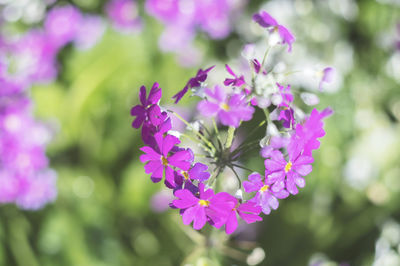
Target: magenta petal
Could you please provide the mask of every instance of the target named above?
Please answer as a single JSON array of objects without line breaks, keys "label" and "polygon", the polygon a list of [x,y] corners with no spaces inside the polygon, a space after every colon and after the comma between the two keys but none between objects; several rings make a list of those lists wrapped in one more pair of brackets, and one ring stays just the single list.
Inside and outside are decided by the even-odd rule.
[{"label": "magenta petal", "polygon": [[313,163],[314,160],[313,157],[309,156],[303,156],[305,155],[301,156],[295,161],[294,165],[300,165],[309,164]]},{"label": "magenta petal", "polygon": [[[170,165],[174,166],[186,171],[190,168],[191,164],[189,161],[184,161],[186,160],[190,160],[191,157],[189,152],[187,151],[181,151],[176,153],[167,159]],[[188,153],[189,155],[189,156],[187,155]]]},{"label": "magenta petal", "polygon": [[238,211],[241,212],[246,212],[255,213],[259,214],[261,211],[261,207],[256,205],[252,202],[244,202],[246,203],[242,203],[238,208]]},{"label": "magenta petal", "polygon": [[132,123],[132,127],[136,128],[136,129],[140,128],[146,118],[145,116],[137,116],[135,120]]},{"label": "magenta petal", "polygon": [[166,135],[163,140],[162,149],[162,154],[166,157],[168,157],[168,154],[171,149],[176,145],[180,143],[180,141],[177,137],[170,135]]},{"label": "magenta petal", "polygon": [[162,91],[160,87],[159,89],[159,85],[156,81],[153,85],[153,86],[150,91],[148,98],[148,104],[154,104],[158,103],[158,102],[161,98],[162,94]]},{"label": "magenta petal", "polygon": [[199,207],[197,204],[196,206],[189,208],[185,210],[182,216],[183,223],[186,225],[188,225],[194,220],[196,212]]},{"label": "magenta petal", "polygon": [[163,176],[163,166],[161,165],[157,168],[156,169],[151,176],[151,180],[155,183],[159,182],[159,180],[160,182]]},{"label": "magenta petal", "polygon": [[164,167],[165,171],[165,180],[167,184],[168,182],[169,187],[172,188],[176,186],[175,181],[174,170],[171,168],[167,166]]},{"label": "magenta petal", "polygon": [[161,155],[159,154],[150,147],[149,146],[145,146],[139,149],[147,154],[145,154],[141,155],[140,158],[141,162],[143,163],[149,160],[159,160],[161,157]]},{"label": "magenta petal", "polygon": [[176,191],[174,195],[179,198],[181,199],[177,200],[173,200],[175,201],[173,203],[175,207],[182,209],[184,209],[194,205],[198,203],[198,198],[195,197],[189,190],[185,189],[181,190]]},{"label": "magenta petal", "polygon": [[197,209],[196,214],[195,212],[193,227],[195,230],[199,230],[206,224],[207,220],[206,214],[205,212],[205,208],[200,206]]},{"label": "magenta petal", "polygon": [[[239,212],[239,216],[247,223],[249,224],[252,223],[259,221],[262,221],[262,219],[259,215],[251,213],[243,213]],[[260,210],[261,212],[261,208],[260,206]]]},{"label": "magenta petal", "polygon": [[202,181],[206,180],[210,177],[210,173],[208,171],[207,173],[208,167],[208,166],[204,164],[200,163],[196,163],[189,171],[188,173],[191,179],[199,180]]},{"label": "magenta petal", "polygon": [[283,171],[278,171],[268,175],[267,178],[266,184],[271,184],[279,181],[284,179],[285,175],[285,172]]},{"label": "magenta petal", "polygon": [[238,226],[238,222],[237,218],[236,211],[231,211],[227,219],[225,226],[225,230],[226,234],[231,234],[236,230]]},{"label": "magenta petal", "polygon": [[264,162],[266,170],[270,172],[274,172],[276,171],[283,170],[285,166],[285,165],[280,162],[277,162],[273,160],[269,159],[268,159]]},{"label": "magenta petal", "polygon": [[267,28],[269,27],[278,25],[277,21],[271,16],[267,13],[268,12],[263,11],[258,14],[254,14],[253,17],[253,21],[257,22],[260,26]]},{"label": "magenta petal", "polygon": [[131,116],[134,116],[143,115],[145,111],[145,107],[144,109],[141,105],[137,105],[131,108]]},{"label": "magenta petal", "polygon": [[197,106],[198,111],[204,116],[208,117],[213,116],[218,112],[220,108],[218,104],[212,103],[207,100],[204,100],[200,102],[199,103]]},{"label": "magenta petal", "polygon": [[285,186],[284,179],[281,180],[275,183],[274,184],[271,189],[273,193],[277,192],[282,191],[280,190],[284,189]]},{"label": "magenta petal", "polygon": [[139,95],[140,101],[141,102],[143,106],[147,106],[146,95],[146,88],[145,86],[141,86],[140,89]]},{"label": "magenta petal", "polygon": [[290,194],[296,195],[298,192],[298,190],[295,183],[295,179],[293,171],[289,171],[291,172],[288,172],[286,183],[286,188]]},{"label": "magenta petal", "polygon": [[304,176],[305,176],[312,172],[312,165],[298,165],[300,166],[294,166],[293,169],[296,173],[297,172],[299,175]]},{"label": "magenta petal", "polygon": [[159,161],[149,161],[144,167],[146,175],[147,174],[152,173],[153,171],[157,169],[161,166],[162,166],[161,162]]},{"label": "magenta petal", "polygon": [[290,194],[285,190],[281,190],[277,192],[273,192],[273,194],[276,198],[281,199],[287,198]]},{"label": "magenta petal", "polygon": [[305,185],[305,179],[303,177],[297,176],[299,177],[295,177],[295,181],[296,185],[300,187],[301,188],[303,188]]}]

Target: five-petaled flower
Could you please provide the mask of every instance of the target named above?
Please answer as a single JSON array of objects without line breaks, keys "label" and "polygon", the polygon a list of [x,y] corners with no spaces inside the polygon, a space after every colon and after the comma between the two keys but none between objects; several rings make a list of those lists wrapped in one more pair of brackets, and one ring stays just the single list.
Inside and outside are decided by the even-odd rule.
[{"label": "five-petaled flower", "polygon": [[212,117],[216,116],[223,125],[229,126],[238,127],[241,121],[247,121],[251,119],[254,112],[254,107],[250,106],[246,98],[245,94],[241,93],[236,93],[227,95],[223,87],[215,86],[214,91],[210,89],[206,89],[207,99],[200,102],[197,107],[201,114],[207,117]]}]

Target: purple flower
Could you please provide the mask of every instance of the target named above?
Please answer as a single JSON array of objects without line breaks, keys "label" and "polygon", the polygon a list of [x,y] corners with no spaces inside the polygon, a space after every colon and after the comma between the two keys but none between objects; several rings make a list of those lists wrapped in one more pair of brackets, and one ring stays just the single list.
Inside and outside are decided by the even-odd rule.
[{"label": "purple flower", "polygon": [[[140,87],[139,97],[141,104],[134,106],[131,110],[131,115],[136,117],[132,124],[133,128],[140,128],[144,122],[148,121],[152,118],[155,118],[155,114],[161,114],[161,112],[156,104],[161,100],[162,91],[159,87],[158,83],[154,83],[149,93],[148,97],[146,97],[146,87],[144,86]],[[152,116],[148,114],[154,112]]]},{"label": "purple flower", "polygon": [[295,149],[291,149],[292,146],[289,143],[288,148],[288,155],[289,159],[287,162],[283,155],[280,151],[276,151],[272,154],[271,159],[265,159],[266,175],[270,183],[274,183],[272,187],[272,191],[279,191],[286,186],[288,192],[294,195],[298,193],[297,185],[301,188],[305,186],[305,181],[303,177],[309,174],[312,170],[311,162],[312,163],[314,158],[299,153],[299,151]]},{"label": "purple flower", "polygon": [[292,135],[291,140],[288,146],[288,149],[295,150],[297,154],[303,151],[303,155],[311,156],[313,150],[318,149],[320,145],[318,138],[324,137],[325,133],[323,127],[323,123],[322,119],[329,116],[333,113],[332,109],[327,108],[320,112],[316,109],[313,109],[310,115],[307,119],[303,124],[297,124],[295,129],[295,133]]},{"label": "purple flower", "polygon": [[142,25],[141,19],[138,15],[138,10],[136,2],[132,0],[112,0],[107,3],[106,8],[106,12],[108,16],[112,21],[115,28],[124,32],[127,31],[127,32],[140,30]]},{"label": "purple flower", "polygon": [[79,28],[75,37],[74,42],[77,47],[82,50],[86,50],[91,48],[100,40],[104,33],[105,29],[105,24],[101,17],[95,16],[85,16],[82,20]]},{"label": "purple flower", "polygon": [[145,4],[146,10],[148,13],[165,22],[174,22],[178,19],[180,14],[179,5],[179,0],[147,0]]},{"label": "purple flower", "polygon": [[154,135],[154,137],[157,143],[156,149],[148,146],[142,147],[140,150],[146,154],[141,155],[140,158],[141,162],[146,163],[145,168],[144,166],[146,174],[152,173],[151,178],[154,183],[161,181],[161,180],[165,174],[165,181],[166,185],[172,188],[175,187],[174,175],[174,171],[173,167],[176,167],[182,170],[186,171],[191,167],[192,153],[188,150],[183,150],[172,153],[171,152],[175,145],[180,143],[179,139],[171,135],[166,135],[164,138],[162,134],[158,133]]},{"label": "purple flower", "polygon": [[32,30],[23,35],[21,38],[11,45],[10,54],[16,67],[14,78],[15,81],[25,87],[30,87],[32,83],[39,82],[47,82],[53,80],[57,75],[57,69],[56,56],[59,47],[54,44],[44,32],[37,30]]},{"label": "purple flower", "polygon": [[290,32],[287,28],[282,25],[278,24],[278,22],[271,16],[267,13],[267,12],[263,11],[261,12],[253,15],[253,20],[261,26],[269,29],[270,33],[276,32],[280,35],[281,43],[283,44],[287,43],[288,45],[288,51],[290,52],[292,48],[292,44],[295,40],[295,38]]},{"label": "purple flower", "polygon": [[177,104],[186,93],[187,93],[188,89],[192,89],[198,87],[200,87],[202,82],[204,82],[207,78],[208,72],[209,72],[216,66],[212,66],[204,70],[200,69],[199,69],[195,77],[190,78],[184,88],[171,98],[175,98],[175,104]]},{"label": "purple flower", "polygon": [[232,75],[235,78],[226,78],[224,82],[224,85],[227,86],[231,85],[234,86],[239,87],[245,84],[244,76],[242,75],[239,77],[237,76],[229,66],[227,63],[225,66],[228,73]]},{"label": "purple flower", "polygon": [[229,96],[225,93],[224,88],[219,86],[215,86],[214,92],[207,88],[205,92],[208,99],[202,101],[198,104],[197,108],[202,115],[208,117],[217,116],[220,122],[224,125],[229,126],[238,127],[241,121],[247,121],[251,119],[254,112],[254,108],[248,104],[245,95],[241,93],[229,95]]},{"label": "purple flower", "polygon": [[323,69],[322,73],[322,77],[319,84],[319,90],[322,90],[323,88],[323,84],[326,83],[330,83],[334,80],[333,79],[335,73],[335,69],[331,67],[327,67]]},{"label": "purple flower", "polygon": [[50,10],[48,14],[44,23],[44,27],[47,35],[50,41],[58,47],[61,47],[65,45],[69,42],[73,41],[81,25],[82,20],[82,16],[79,10],[72,6],[64,6],[60,7],[56,7]]},{"label": "purple flower", "polygon": [[174,188],[176,189],[180,189],[185,188],[183,189],[188,189],[193,192],[197,191],[197,187],[192,183],[192,180],[197,180],[201,182],[203,182],[207,180],[210,176],[210,173],[206,170],[208,170],[208,166],[204,164],[200,163],[197,163],[191,167],[188,171],[181,171],[180,173],[176,172],[175,179],[175,184],[178,185]]},{"label": "purple flower", "polygon": [[248,177],[249,181],[243,181],[243,187],[247,193],[253,192],[257,192],[255,197],[248,201],[256,203],[257,206],[261,206],[263,213],[268,215],[271,211],[271,208],[275,210],[279,207],[279,203],[278,199],[283,199],[289,196],[289,193],[283,188],[285,187],[280,187],[276,189],[271,188],[274,182],[267,177],[263,183],[260,173],[253,173]]},{"label": "purple flower", "polygon": [[48,168],[48,160],[45,154],[45,147],[50,138],[50,133],[46,127],[34,120],[31,114],[30,104],[29,100],[17,94],[16,95],[0,96],[0,203],[14,203],[23,209],[35,210],[54,200],[57,194],[56,183],[56,173]]},{"label": "purple flower", "polygon": [[235,206],[233,201],[231,201],[232,196],[225,192],[214,194],[214,190],[210,189],[205,190],[205,185],[201,182],[199,185],[199,198],[195,197],[190,191],[185,189],[176,191],[175,196],[179,198],[173,201],[173,205],[178,208],[184,210],[182,215],[183,223],[187,225],[191,224],[193,220],[193,229],[199,230],[209,221],[214,224],[221,224],[226,221],[226,219],[230,212]]}]

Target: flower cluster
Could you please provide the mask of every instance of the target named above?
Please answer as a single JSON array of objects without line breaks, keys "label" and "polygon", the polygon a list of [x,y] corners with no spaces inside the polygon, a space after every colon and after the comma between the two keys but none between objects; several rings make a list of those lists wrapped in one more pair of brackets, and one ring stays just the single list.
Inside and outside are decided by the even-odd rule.
[{"label": "flower cluster", "polygon": [[196,31],[199,29],[207,34],[211,39],[221,39],[227,37],[231,31],[232,17],[240,10],[242,5],[247,1],[215,0],[211,1],[207,0],[147,0],[145,4],[147,13],[153,16],[159,20],[165,25],[165,29],[160,39],[160,48],[166,51],[170,51],[178,53],[179,57],[183,58],[186,56],[183,52],[187,53],[191,51],[192,56],[199,53],[192,43],[196,35]]},{"label": "flower cluster", "polygon": [[[294,93],[289,84],[275,82],[274,72],[266,68],[267,55],[271,47],[267,47],[265,56],[261,63],[257,58],[250,58],[249,64],[250,73],[237,74],[230,66],[226,65],[226,69],[229,75],[222,84],[211,87],[205,83],[214,67],[199,70],[195,77],[189,79],[184,88],[173,97],[177,104],[189,91],[201,98],[196,107],[202,119],[191,123],[175,112],[160,106],[162,91],[156,82],[147,95],[145,87],[141,87],[139,95],[140,103],[131,109],[131,115],[135,117],[132,126],[136,128],[142,128],[142,139],[146,145],[139,150],[145,153],[139,156],[146,172],[154,183],[163,180],[167,188],[172,189],[175,197],[170,206],[179,209],[184,224],[190,225],[193,221],[193,228],[199,230],[207,223],[217,228],[225,227],[226,234],[232,234],[236,229],[240,218],[247,223],[251,223],[262,220],[260,213],[268,214],[279,207],[279,200],[298,193],[298,189],[305,187],[305,177],[311,173],[313,160],[312,151],[319,148],[320,143],[318,139],[324,136],[323,119],[331,114],[332,110],[328,108],[320,112],[316,108],[307,116],[295,103]],[[255,22],[271,31],[277,30],[281,39],[273,45],[293,45],[294,38],[290,31],[278,23],[266,11],[252,17]],[[264,170],[262,174],[255,172],[243,165],[242,158],[254,147],[260,147],[260,154],[264,159]],[[240,144],[233,146],[233,142],[243,122],[255,120],[254,114],[257,110],[266,116],[254,130],[246,135],[246,139]],[[238,187],[237,191],[218,191],[221,176],[227,168],[237,180]],[[174,116],[186,123],[188,133],[177,133],[171,122]],[[267,124],[266,137],[255,141],[253,133]],[[179,138],[183,136],[201,148],[199,152],[193,147],[183,147]],[[247,179],[243,181],[236,168],[251,172]],[[326,77],[323,82],[330,82]]]},{"label": "flower cluster", "polygon": [[4,68],[1,74],[3,79],[9,83],[13,83],[24,89],[29,87],[32,83],[52,81],[57,75],[58,68],[57,61],[57,56],[60,50],[69,43],[74,43],[79,49],[87,49],[93,46],[97,42],[104,32],[104,23],[100,18],[95,16],[83,15],[77,8],[70,6],[55,7],[49,11],[43,23],[43,28],[39,28],[33,29],[19,36],[12,38],[5,36],[1,39],[0,45],[2,49],[0,53],[0,61]]},{"label": "flower cluster", "polygon": [[23,209],[37,209],[54,200],[57,194],[56,185],[56,175],[54,171],[48,168],[48,160],[45,154],[45,148],[51,137],[50,130],[44,125],[34,119],[30,99],[26,96],[30,87],[36,83],[52,81],[57,75],[57,56],[60,50],[68,44],[73,42],[78,48],[87,49],[94,45],[101,36],[104,30],[104,25],[101,19],[95,16],[83,15],[77,8],[67,5],[52,8],[48,13],[43,23],[43,28],[37,28],[15,37],[5,36],[0,39],[0,155],[0,203],[15,203]]},{"label": "flower cluster", "polygon": [[11,96],[0,96],[0,203],[15,203],[20,207],[24,209],[37,209],[41,207],[45,204],[54,200],[57,194],[56,185],[56,173],[52,170],[48,168],[48,160],[45,154],[45,148],[50,138],[49,130],[43,125],[35,121],[30,110],[30,103],[29,99],[14,94]]},{"label": "flower cluster", "polygon": [[113,26],[119,31],[124,33],[128,33],[135,32],[140,30],[142,26],[142,20],[138,13],[138,7],[136,1],[130,0],[112,0],[107,3],[105,10],[108,17],[111,21]]}]

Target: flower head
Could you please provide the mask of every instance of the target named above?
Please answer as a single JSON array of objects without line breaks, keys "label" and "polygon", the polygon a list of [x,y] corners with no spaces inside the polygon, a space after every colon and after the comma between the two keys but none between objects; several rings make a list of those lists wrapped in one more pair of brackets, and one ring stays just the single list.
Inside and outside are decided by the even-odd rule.
[{"label": "flower head", "polygon": [[279,189],[272,190],[273,181],[267,178],[263,182],[260,173],[252,173],[248,178],[249,181],[245,181],[243,184],[244,188],[247,193],[253,192],[257,192],[255,196],[249,201],[254,203],[262,208],[263,213],[268,214],[271,212],[271,208],[275,210],[278,208],[279,204],[278,199],[282,199],[288,197],[289,193],[283,187],[279,187]]},{"label": "flower head", "polygon": [[192,153],[188,150],[181,150],[174,153],[172,150],[174,146],[180,143],[179,139],[171,135],[167,135],[164,137],[161,133],[156,133],[154,137],[157,143],[156,150],[148,146],[142,147],[140,150],[146,154],[141,155],[140,158],[141,162],[146,163],[145,168],[145,173],[152,173],[151,178],[152,182],[160,182],[165,174],[165,181],[167,186],[174,187],[175,185],[174,177],[175,167],[180,169],[186,171],[190,168],[192,157]]},{"label": "flower head", "polygon": [[241,121],[247,121],[251,119],[254,112],[254,108],[249,105],[244,94],[240,93],[235,94],[227,95],[222,87],[216,85],[214,91],[207,89],[206,90],[207,99],[200,102],[197,107],[201,114],[207,117],[216,116],[223,125],[238,127]]},{"label": "flower head", "polygon": [[[145,121],[149,121],[151,119],[155,122],[154,118],[156,118],[158,114],[161,114],[160,108],[156,105],[159,101],[161,97],[162,93],[161,88],[159,88],[158,83],[154,83],[149,93],[148,97],[146,97],[146,87],[144,86],[140,87],[139,97],[141,104],[134,106],[131,110],[131,115],[136,117],[132,124],[133,128],[140,128]],[[150,113],[154,113],[151,116]]]}]

